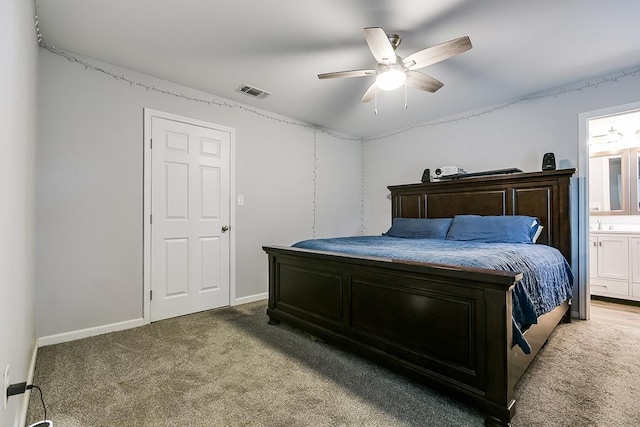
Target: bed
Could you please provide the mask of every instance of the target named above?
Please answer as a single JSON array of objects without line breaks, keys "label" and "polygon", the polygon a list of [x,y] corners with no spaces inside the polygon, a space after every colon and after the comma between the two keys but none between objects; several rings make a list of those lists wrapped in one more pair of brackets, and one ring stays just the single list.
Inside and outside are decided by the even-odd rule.
[{"label": "bed", "polygon": [[[571,320],[570,299],[565,299],[524,330],[523,337],[530,348],[524,349],[516,342],[519,332],[513,316],[514,290],[523,277],[523,272],[426,262],[420,260],[356,254],[306,248],[264,246],[269,262],[269,298],[267,312],[271,325],[284,321],[330,343],[361,355],[477,407],[487,414],[485,425],[507,426],[515,413],[514,387],[558,323]],[[571,259],[569,196],[570,182],[574,169],[462,179],[451,181],[391,186],[391,218],[452,218],[456,215],[511,215],[537,217],[543,227],[537,242],[557,249],[567,261]]]}]

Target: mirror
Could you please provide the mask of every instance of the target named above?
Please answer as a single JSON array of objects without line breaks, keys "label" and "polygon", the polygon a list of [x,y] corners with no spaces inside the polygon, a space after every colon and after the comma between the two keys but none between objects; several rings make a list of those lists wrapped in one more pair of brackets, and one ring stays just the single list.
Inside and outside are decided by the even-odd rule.
[{"label": "mirror", "polygon": [[[640,214],[640,149],[634,148],[630,150],[631,152],[631,156],[632,166],[630,175],[632,176],[630,180],[632,196],[631,201],[631,214]],[[633,189],[635,186],[635,192]]]},{"label": "mirror", "polygon": [[[626,158],[620,153],[599,153],[589,159],[589,208],[591,214],[604,213],[608,214],[615,213],[628,213],[627,202],[627,184],[625,180],[626,176]],[[640,156],[637,159],[640,165]]]}]

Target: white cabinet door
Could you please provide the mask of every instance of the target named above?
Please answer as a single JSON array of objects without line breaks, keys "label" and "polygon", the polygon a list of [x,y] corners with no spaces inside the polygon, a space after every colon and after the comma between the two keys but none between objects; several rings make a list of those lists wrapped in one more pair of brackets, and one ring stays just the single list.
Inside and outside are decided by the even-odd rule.
[{"label": "white cabinet door", "polygon": [[629,238],[625,236],[607,235],[600,235],[598,238],[598,277],[609,279],[629,280]]},{"label": "white cabinet door", "polygon": [[631,256],[630,254],[631,272],[631,282],[640,282],[640,237],[630,237],[630,248]]},{"label": "white cabinet door", "polygon": [[589,236],[589,269],[591,278],[596,278],[598,275],[598,240],[597,236]]},{"label": "white cabinet door", "polygon": [[630,252],[631,274],[631,295],[630,299],[640,301],[640,237],[630,237]]}]

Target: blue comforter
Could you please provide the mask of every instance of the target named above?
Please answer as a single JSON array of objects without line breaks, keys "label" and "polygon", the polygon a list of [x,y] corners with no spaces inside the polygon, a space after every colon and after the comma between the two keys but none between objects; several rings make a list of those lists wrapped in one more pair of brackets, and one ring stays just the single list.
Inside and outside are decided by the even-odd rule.
[{"label": "blue comforter", "polygon": [[549,246],[533,244],[482,243],[439,239],[413,239],[389,237],[385,235],[307,240],[296,243],[294,247],[367,256],[372,256],[462,266],[517,272],[523,273],[523,279],[516,284],[513,293],[514,340],[527,354],[531,351],[521,332],[537,322],[538,317],[550,311],[567,299],[572,297],[573,274],[566,260],[558,250]]}]

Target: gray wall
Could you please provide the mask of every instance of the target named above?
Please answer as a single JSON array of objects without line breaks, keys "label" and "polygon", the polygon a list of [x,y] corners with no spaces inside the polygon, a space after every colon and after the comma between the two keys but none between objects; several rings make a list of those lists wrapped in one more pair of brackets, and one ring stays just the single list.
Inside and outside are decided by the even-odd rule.
[{"label": "gray wall", "polygon": [[[552,95],[540,99],[520,102],[476,117],[471,116],[500,106],[490,106],[460,115],[469,118],[442,124],[420,126],[394,136],[365,142],[365,234],[373,234],[385,231],[389,228],[391,204],[387,185],[419,182],[424,168],[430,168],[432,172],[439,166],[454,165],[472,172],[515,167],[527,172],[541,170],[542,154],[554,151],[558,168],[579,166],[578,114],[637,101],[640,95],[640,72],[608,83],[594,85],[579,91],[569,91],[586,83],[580,82],[562,89],[553,90],[541,95]],[[572,215],[577,228],[577,190],[578,172],[572,182]],[[573,256],[575,261],[578,254],[578,247],[574,245]],[[574,287],[575,307],[578,301],[577,287]],[[440,119],[444,122],[458,117]],[[573,243],[578,244],[576,233]],[[601,77],[594,82],[603,82]]]},{"label": "gray wall", "polygon": [[[0,196],[2,203],[0,216],[0,378],[6,366],[10,366],[9,376],[12,383],[25,381],[35,343],[34,274],[35,184],[36,108],[37,46],[33,21],[33,2],[21,0],[3,1],[0,16],[0,38],[3,42],[2,63],[0,71],[0,127],[2,134],[0,141]],[[16,396],[9,399],[6,411],[0,410],[0,426],[18,426],[23,396]]]},{"label": "gray wall", "polygon": [[[285,117],[265,118],[242,109],[213,106],[147,90],[90,69],[42,49],[39,60],[40,110],[38,164],[37,264],[36,277],[38,318],[37,335],[44,336],[135,319],[142,317],[143,223],[143,108],[150,108],[236,128],[236,192],[245,196],[245,206],[236,206],[236,221],[232,229],[236,234],[236,298],[250,297],[267,291],[267,262],[260,246],[268,244],[286,245],[312,237],[314,226],[314,162],[317,166],[316,181],[315,231],[318,236],[352,235],[361,231],[361,144],[316,131],[316,155],[314,159],[314,131],[309,125],[289,124],[294,121]],[[124,75],[138,82],[198,98],[224,100],[164,81],[94,60],[89,61],[94,64]]]}]

